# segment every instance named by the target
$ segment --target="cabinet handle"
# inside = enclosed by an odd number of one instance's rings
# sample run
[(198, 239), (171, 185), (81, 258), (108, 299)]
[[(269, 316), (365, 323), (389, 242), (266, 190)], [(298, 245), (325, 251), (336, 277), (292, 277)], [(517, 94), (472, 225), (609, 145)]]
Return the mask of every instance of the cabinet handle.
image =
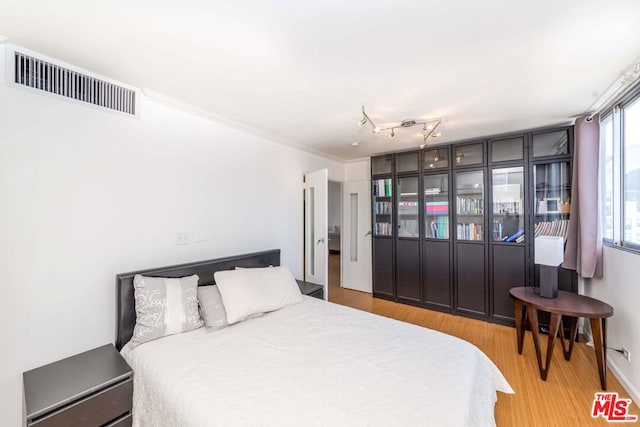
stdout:
[(369, 230), (365, 235), (364, 237), (366, 237), (372, 234), (371, 230), (370, 232)]

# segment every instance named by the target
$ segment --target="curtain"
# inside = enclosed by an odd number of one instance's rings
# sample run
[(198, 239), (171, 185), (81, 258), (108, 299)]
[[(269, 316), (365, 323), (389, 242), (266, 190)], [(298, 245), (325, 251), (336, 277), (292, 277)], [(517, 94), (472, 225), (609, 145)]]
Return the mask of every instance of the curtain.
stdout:
[(590, 119), (586, 116), (578, 118), (575, 123), (575, 137), (572, 180), (572, 197), (567, 240), (563, 267), (577, 271), (584, 278), (602, 277), (602, 242), (599, 206), (599, 154), (600, 126), (599, 115), (595, 115)]

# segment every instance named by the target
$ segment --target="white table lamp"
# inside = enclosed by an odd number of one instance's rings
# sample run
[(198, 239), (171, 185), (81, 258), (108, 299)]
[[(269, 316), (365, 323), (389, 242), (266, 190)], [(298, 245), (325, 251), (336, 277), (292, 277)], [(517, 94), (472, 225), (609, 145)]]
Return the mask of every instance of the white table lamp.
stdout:
[(541, 236), (535, 238), (535, 263), (540, 265), (540, 296), (548, 298), (556, 298), (558, 287), (558, 267), (564, 262), (564, 238), (560, 236)]

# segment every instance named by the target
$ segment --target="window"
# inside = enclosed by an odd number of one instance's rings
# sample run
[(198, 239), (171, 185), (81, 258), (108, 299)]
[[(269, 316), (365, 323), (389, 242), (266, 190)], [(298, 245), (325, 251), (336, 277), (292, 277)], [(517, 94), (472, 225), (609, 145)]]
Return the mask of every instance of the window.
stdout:
[[(624, 241), (640, 246), (640, 241), (637, 237), (640, 230), (637, 225), (637, 219), (640, 218), (640, 99), (637, 99), (624, 108), (624, 118), (623, 125), (624, 135), (623, 156), (624, 176), (623, 211), (625, 226), (624, 237)], [(629, 228), (626, 227), (629, 222)]]
[(602, 116), (600, 129), (601, 159), (601, 198), (603, 225), (603, 237), (604, 241), (636, 251), (640, 251), (640, 84), (630, 94), (623, 97), (621, 102), (608, 113)]

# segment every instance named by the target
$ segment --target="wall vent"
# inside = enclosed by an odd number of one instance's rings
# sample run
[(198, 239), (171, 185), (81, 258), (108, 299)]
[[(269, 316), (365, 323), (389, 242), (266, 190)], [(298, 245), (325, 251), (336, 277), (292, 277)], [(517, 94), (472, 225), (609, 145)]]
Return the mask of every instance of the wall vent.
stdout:
[(136, 115), (136, 91), (89, 76), (23, 53), (15, 51), (14, 56), (14, 82), (18, 84), (113, 110), (132, 115)]

